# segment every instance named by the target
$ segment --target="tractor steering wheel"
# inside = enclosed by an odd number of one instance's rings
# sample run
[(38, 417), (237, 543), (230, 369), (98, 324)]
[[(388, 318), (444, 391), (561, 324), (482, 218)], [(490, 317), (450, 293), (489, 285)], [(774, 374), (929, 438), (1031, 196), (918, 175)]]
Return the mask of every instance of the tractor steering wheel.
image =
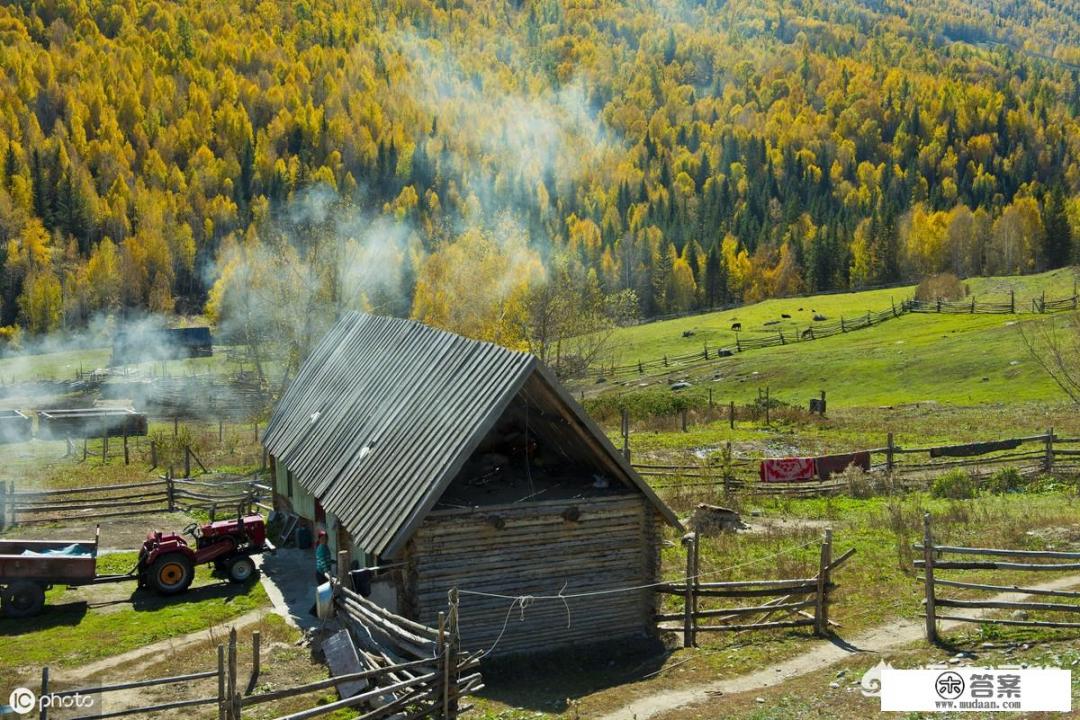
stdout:
[(194, 538), (199, 537), (196, 533), (199, 527), (198, 523), (193, 522), (186, 526), (182, 532), (184, 534), (190, 535)]

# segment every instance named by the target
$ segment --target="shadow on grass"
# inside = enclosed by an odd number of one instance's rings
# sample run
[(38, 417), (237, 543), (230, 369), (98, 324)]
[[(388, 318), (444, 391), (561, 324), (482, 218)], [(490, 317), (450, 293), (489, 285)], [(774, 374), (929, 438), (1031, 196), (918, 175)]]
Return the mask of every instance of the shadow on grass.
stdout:
[(89, 610), (89, 606), (86, 600), (60, 604), (46, 604), (41, 613), (33, 617), (23, 618), (0, 619), (0, 636), (15, 636), (62, 626), (78, 626), (83, 620)]
[(671, 653), (658, 641), (639, 641), (635, 643), (609, 644), (551, 652), (547, 654), (488, 659), (481, 664), (485, 687), (478, 696), (514, 707), (550, 713), (560, 713), (567, 710), (569, 701), (609, 688), (643, 679), (661, 669)]
[(260, 582), (256, 576), (244, 583), (235, 583), (227, 581), (216, 582), (197, 586), (179, 594), (166, 596), (161, 595), (149, 589), (136, 589), (129, 598), (133, 609), (140, 612), (153, 612), (166, 607), (188, 602), (199, 602), (207, 600), (220, 599), (226, 600), (246, 595)]

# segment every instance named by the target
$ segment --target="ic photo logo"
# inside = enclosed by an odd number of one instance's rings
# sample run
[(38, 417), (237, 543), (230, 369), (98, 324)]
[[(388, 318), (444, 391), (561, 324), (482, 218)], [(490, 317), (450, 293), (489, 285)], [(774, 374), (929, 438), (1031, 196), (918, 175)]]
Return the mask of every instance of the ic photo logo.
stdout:
[(20, 715), (25, 715), (37, 709), (37, 699), (35, 694), (32, 690), (21, 687), (16, 687), (10, 694), (8, 700), (8, 704), (14, 712)]
[(950, 671), (940, 674), (935, 683), (935, 689), (939, 697), (946, 700), (954, 700), (959, 698), (963, 694), (965, 687), (965, 682), (962, 676), (955, 672)]

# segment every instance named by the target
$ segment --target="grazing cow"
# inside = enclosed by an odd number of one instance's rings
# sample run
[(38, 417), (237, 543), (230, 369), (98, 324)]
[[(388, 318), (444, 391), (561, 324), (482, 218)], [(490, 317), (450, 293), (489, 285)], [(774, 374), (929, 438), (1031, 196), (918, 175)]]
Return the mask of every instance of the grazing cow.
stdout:
[(682, 337), (687, 338), (687, 337), (691, 337), (695, 335), (695, 331), (691, 330), (686, 330), (682, 332)]
[(733, 357), (733, 352), (728, 349), (720, 349), (717, 354), (720, 357)]
[(742, 326), (741, 322), (736, 322), (731, 325), (731, 330), (734, 331), (741, 331), (742, 327)]
[(804, 310), (805, 309), (801, 307), (799, 308), (798, 309), (799, 312), (803, 312)]
[(826, 320), (827, 318), (823, 315), (819, 314), (815, 314), (813, 317), (814, 322), (815, 321), (822, 322)]
[(778, 320), (771, 320), (773, 321), (768, 321), (762, 324), (765, 326), (771, 326), (779, 324), (781, 322)]
[(782, 313), (781, 316), (784, 319), (791, 319), (792, 316), (791, 315), (786, 313)]

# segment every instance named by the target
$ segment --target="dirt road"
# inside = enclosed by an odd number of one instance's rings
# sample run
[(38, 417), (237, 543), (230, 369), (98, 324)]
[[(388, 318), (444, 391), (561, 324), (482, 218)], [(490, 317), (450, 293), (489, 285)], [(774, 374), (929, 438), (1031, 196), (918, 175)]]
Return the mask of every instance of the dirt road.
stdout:
[[(898, 649), (921, 640), (924, 635), (924, 623), (907, 620), (899, 620), (878, 627), (849, 640), (817, 641), (811, 651), (753, 673), (696, 686), (654, 693), (638, 699), (618, 710), (603, 716), (597, 720), (645, 720), (658, 717), (669, 710), (708, 701), (716, 694), (728, 695), (758, 690), (779, 685), (791, 679), (805, 675), (838, 662), (856, 653), (881, 653)], [(1033, 589), (1065, 589), (1080, 585), (1080, 576), (1071, 576), (1034, 586)], [(1020, 593), (1011, 592), (995, 595), (994, 600), (1014, 601), (1027, 597)], [(944, 621), (939, 623), (939, 629), (946, 630), (962, 624), (957, 622)], [(980, 611), (973, 614), (979, 618), (985, 613)]]

